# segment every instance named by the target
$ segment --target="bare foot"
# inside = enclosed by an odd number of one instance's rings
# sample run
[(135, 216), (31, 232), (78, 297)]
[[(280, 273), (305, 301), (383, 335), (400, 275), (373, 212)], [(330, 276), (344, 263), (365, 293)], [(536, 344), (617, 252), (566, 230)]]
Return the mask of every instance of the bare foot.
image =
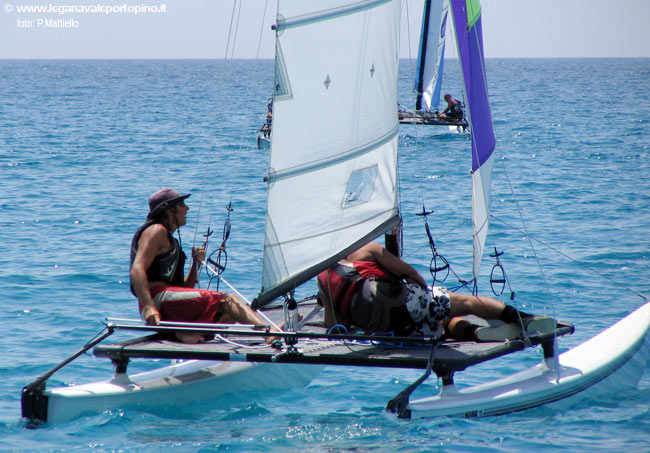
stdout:
[[(277, 337), (273, 336), (275, 337), (268, 337), (264, 340), (267, 344), (271, 344), (276, 340), (279, 338)], [(303, 319), (303, 315), (299, 313), (298, 314), (298, 321), (300, 321)], [(284, 330), (284, 323), (283, 323), (279, 325), (280, 330)], [(275, 331), (275, 329), (272, 329), (272, 331)]]

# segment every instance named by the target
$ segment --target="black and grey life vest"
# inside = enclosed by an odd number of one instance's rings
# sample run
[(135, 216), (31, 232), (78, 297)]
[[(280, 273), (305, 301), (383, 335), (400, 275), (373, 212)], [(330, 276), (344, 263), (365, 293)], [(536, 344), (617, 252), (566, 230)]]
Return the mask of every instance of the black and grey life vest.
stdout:
[[(186, 256), (182, 250), (178, 241), (167, 231), (169, 240), (172, 245), (170, 251), (155, 257), (151, 265), (147, 270), (147, 277), (150, 282), (157, 281), (168, 283), (173, 286), (183, 286), (184, 282), (184, 267)], [(157, 223), (163, 224), (158, 220), (147, 220), (137, 231), (132, 240), (130, 255), (130, 269), (132, 268), (138, 249), (140, 237), (147, 228)], [(131, 281), (130, 287), (132, 294), (136, 295), (134, 288)]]

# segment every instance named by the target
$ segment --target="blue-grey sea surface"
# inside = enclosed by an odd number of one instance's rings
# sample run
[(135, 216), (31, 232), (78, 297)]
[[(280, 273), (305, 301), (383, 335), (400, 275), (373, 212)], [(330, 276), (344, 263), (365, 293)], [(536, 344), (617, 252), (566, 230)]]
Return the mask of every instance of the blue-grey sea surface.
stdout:
[[(650, 374), (647, 369), (637, 388), (588, 400), (566, 411), (543, 407), (503, 416), (478, 419), (444, 418), (404, 421), (384, 411), (387, 401), (420, 375), (420, 371), (328, 367), (306, 388), (200, 406), (185, 413), (114, 411), (31, 430), (20, 417), (21, 388), (67, 357), (98, 333), (106, 316), (138, 318), (137, 303), (128, 290), (128, 260), (131, 237), (148, 212), (147, 197), (163, 185), (191, 193), (188, 225), (181, 229), (183, 246), (201, 243), (209, 225), (220, 236), (229, 201), (233, 207), (227, 279), (251, 299), (259, 292), (268, 153), (255, 148), (256, 131), (264, 120), (273, 81), (273, 61), (0, 60), (0, 271), (1, 279), (0, 450), (33, 451), (340, 451), (650, 451)], [(559, 341), (562, 351), (583, 342), (644, 303), (650, 292), (650, 59), (488, 59), (487, 76), (498, 143), (494, 170), (492, 220), (482, 271), (481, 294), (491, 295), (489, 276), (494, 260), (486, 255), (497, 247), (520, 307), (575, 323), (576, 333)], [(405, 256), (429, 281), (430, 250), (419, 213), (423, 207), (436, 211), (429, 218), (439, 252), (449, 260), (460, 278), (469, 279), (471, 248), (469, 140), (466, 136), (442, 133), (435, 128), (404, 126), (400, 130), (401, 209), (405, 225)], [(458, 385), (481, 383), (536, 364), (542, 353), (535, 349), (458, 374)], [(113, 373), (110, 362), (86, 354), (54, 375), (48, 387), (105, 380)], [(457, 60), (447, 60), (443, 90), (462, 100)], [(414, 62), (401, 61), (400, 102), (412, 106), (411, 79)], [(420, 398), (437, 390), (434, 377), (413, 395)], [(164, 364), (130, 364), (133, 371)], [(452, 276), (444, 284), (454, 288), (458, 280)], [(314, 291), (313, 282), (302, 290), (307, 296)], [(509, 289), (500, 298), (509, 302)]]

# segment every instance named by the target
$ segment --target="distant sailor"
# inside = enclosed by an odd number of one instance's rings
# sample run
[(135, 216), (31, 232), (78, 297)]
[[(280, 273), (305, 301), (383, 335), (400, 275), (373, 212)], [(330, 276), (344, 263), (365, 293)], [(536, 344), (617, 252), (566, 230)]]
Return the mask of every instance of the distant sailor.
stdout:
[[(210, 323), (229, 323), (238, 322), (247, 324), (262, 325), (266, 323), (245, 303), (239, 299), (236, 295), (194, 288), (201, 263), (205, 258), (205, 248), (197, 247), (192, 249), (192, 257), (193, 261), (188, 274), (184, 277), (184, 265), (186, 258), (179, 241), (171, 235), (185, 224), (188, 208), (184, 202), (191, 194), (182, 195), (169, 188), (163, 188), (152, 195), (148, 200), (150, 210), (145, 222), (136, 232), (132, 241), (130, 257), (130, 273), (131, 291), (137, 298), (142, 319), (149, 325), (157, 325), (161, 320), (185, 322)], [(176, 337), (183, 342), (194, 343), (203, 341), (203, 336), (191, 333), (177, 333)]]
[(458, 122), (462, 120), (464, 116), (461, 103), (455, 99), (449, 94), (445, 94), (444, 98), (447, 103), (447, 108), (441, 113), (437, 116), (442, 119), (446, 119), (451, 121)]

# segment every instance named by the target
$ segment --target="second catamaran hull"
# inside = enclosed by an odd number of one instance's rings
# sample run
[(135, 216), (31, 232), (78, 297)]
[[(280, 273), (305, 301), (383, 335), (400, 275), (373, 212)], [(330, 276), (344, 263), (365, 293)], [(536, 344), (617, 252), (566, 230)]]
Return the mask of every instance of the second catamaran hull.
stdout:
[(498, 415), (527, 409), (547, 404), (559, 409), (570, 406), (581, 400), (605, 393), (635, 387), (642, 376), (650, 354), (650, 338), (647, 334), (650, 327), (650, 302), (595, 337), (559, 356), (559, 373), (553, 369), (554, 363), (543, 363), (524, 371), (502, 379), (460, 390), (453, 386), (444, 387), (440, 395), (413, 401), (407, 406), (408, 415), (412, 418), (443, 416), (457, 416), (474, 417)]
[(428, 128), (426, 133), (433, 132), (439, 134), (446, 134), (450, 133), (459, 134), (469, 134), (470, 130), (466, 122), (458, 123), (442, 120), (434, 120), (420, 116), (402, 116), (399, 121), (401, 125), (417, 125), (438, 126), (442, 126), (438, 128)]
[(270, 149), (271, 143), (270, 138), (266, 137), (263, 136), (258, 134), (257, 139), (257, 148), (260, 149), (264, 150), (266, 149)]
[(132, 375), (118, 374), (113, 380), (47, 390), (44, 395), (47, 399), (47, 422), (59, 423), (74, 419), (83, 415), (97, 414), (108, 410), (131, 409), (145, 411), (178, 411), (195, 403), (212, 403), (212, 407), (217, 407), (219, 399), (250, 397), (255, 392), (276, 392), (305, 387), (320, 373), (323, 367), (316, 365), (262, 364), (247, 362), (231, 362), (191, 360), (152, 371)]

